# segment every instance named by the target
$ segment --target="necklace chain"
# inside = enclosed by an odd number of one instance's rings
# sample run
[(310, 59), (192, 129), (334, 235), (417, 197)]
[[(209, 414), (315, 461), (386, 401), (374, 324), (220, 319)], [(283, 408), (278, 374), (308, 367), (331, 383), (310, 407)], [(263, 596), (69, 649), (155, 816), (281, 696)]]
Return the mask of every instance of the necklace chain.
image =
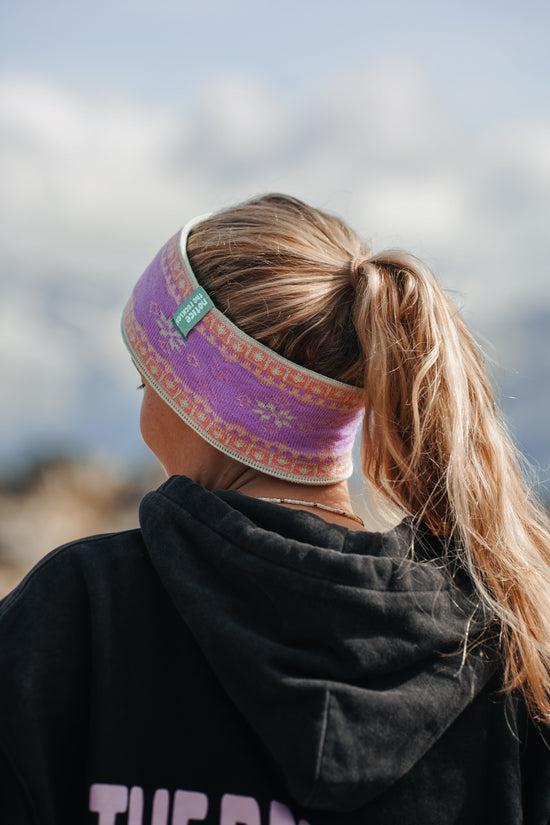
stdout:
[(301, 505), (305, 505), (311, 507), (320, 509), (340, 515), (356, 521), (364, 527), (364, 521), (358, 516), (343, 509), (334, 507), (317, 502), (284, 498), (279, 498), (259, 497), (262, 501), (286, 504)]

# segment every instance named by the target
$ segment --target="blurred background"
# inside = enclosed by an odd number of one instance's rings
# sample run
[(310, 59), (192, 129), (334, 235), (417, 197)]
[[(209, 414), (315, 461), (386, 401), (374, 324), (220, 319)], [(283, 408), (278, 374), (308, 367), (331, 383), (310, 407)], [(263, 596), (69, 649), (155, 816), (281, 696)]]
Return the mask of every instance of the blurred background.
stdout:
[(133, 285), (156, 251), (190, 217), (269, 190), (288, 192), (344, 217), (375, 250), (398, 245), (427, 260), (487, 349), (514, 437), (538, 472), (540, 494), (548, 496), (550, 375), (550, 5), (546, 2), (391, 0), (383, 3), (315, 0), (201, 0), (97, 0), (93, 4), (64, 0), (0, 0), (0, 559), (3, 563), (0, 592), (6, 592), (43, 552), (80, 535), (134, 525), (140, 495), (163, 478), (139, 436), (137, 379), (119, 336), (120, 311)]

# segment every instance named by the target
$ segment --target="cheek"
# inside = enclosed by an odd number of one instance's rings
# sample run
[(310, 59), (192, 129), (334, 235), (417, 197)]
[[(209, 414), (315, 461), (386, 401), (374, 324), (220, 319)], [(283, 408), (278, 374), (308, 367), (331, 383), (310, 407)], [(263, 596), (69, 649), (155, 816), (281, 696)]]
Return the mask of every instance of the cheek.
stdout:
[(147, 385), (143, 391), (143, 396), (140, 414), (140, 429), (143, 440), (147, 445), (155, 454), (159, 446), (159, 438), (161, 430), (159, 418), (162, 414), (162, 410), (159, 407), (158, 401), (160, 400), (154, 391)]
[(175, 457), (178, 453), (181, 446), (185, 441), (184, 437), (187, 429), (183, 422), (179, 417), (160, 397), (150, 386), (146, 385), (142, 401), (140, 416), (140, 428), (143, 440), (163, 466), (169, 475), (173, 470)]

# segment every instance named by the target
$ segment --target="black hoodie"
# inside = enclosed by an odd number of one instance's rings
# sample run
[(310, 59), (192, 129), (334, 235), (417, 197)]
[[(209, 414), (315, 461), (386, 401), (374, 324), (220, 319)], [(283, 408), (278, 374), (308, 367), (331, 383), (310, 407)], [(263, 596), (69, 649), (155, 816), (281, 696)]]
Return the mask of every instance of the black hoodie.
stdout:
[(87, 539), (51, 553), (2, 604), (0, 611), (0, 824), (185, 825), (199, 821), (215, 825), (368, 825), (472, 823), (543, 825), (550, 823), (550, 753), (519, 702), (499, 697), (496, 658), (488, 644), (473, 644), (484, 626), (466, 579), (442, 569), (438, 539), (406, 522), (386, 534), (347, 530), (302, 511), (294, 511), (228, 491), (211, 494), (184, 477), (174, 477), (142, 501), (139, 530)]

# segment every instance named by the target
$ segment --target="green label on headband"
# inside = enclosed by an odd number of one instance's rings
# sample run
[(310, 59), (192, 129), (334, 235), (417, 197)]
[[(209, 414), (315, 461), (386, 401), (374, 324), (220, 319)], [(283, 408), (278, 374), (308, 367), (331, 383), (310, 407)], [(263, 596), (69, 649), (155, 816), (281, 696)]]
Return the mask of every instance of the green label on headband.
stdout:
[(192, 328), (215, 306), (203, 288), (199, 286), (188, 297), (180, 306), (173, 317), (173, 323), (186, 339)]

